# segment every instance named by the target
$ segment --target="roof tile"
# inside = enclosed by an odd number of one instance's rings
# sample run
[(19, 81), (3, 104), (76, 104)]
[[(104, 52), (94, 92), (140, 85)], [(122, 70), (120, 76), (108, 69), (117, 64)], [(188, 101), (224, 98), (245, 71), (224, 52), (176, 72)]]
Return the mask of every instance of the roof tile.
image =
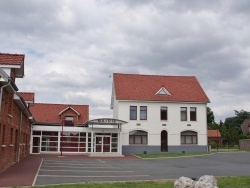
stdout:
[[(172, 76), (150, 75), (126, 74), (114, 73), (113, 77), (114, 79), (114, 87), (117, 100), (132, 100), (155, 101), (164, 101), (193, 102), (197, 102), (206, 103), (210, 102), (208, 98), (195, 76)], [(157, 91), (162, 88), (163, 87), (172, 95), (156, 95)]]
[(0, 53), (0, 65), (22, 65), (24, 61), (25, 55), (23, 54), (14, 54), (4, 53)]
[(209, 138), (214, 137), (221, 137), (221, 135), (219, 130), (208, 130), (207, 134), (208, 132), (208, 136)]
[(35, 103), (35, 104), (30, 106), (30, 110), (33, 116), (37, 123), (41, 123), (42, 124), (46, 123), (47, 124), (60, 124), (61, 122), (61, 120), (59, 114), (61, 112), (69, 107), (71, 107), (78, 112), (79, 112), (80, 116), (78, 118), (78, 124), (84, 124), (88, 119), (89, 121), (89, 106), (87, 105), (82, 105), (62, 104), (53, 104), (39, 103)]

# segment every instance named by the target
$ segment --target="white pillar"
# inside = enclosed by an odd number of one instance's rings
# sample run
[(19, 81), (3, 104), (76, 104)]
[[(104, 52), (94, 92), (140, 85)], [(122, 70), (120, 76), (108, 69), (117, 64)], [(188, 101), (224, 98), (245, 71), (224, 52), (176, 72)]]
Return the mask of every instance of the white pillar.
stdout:
[(119, 134), (118, 143), (119, 141), (118, 146), (118, 150), (119, 154), (123, 155), (122, 154), (122, 133), (120, 129), (118, 136)]
[(94, 150), (94, 145), (93, 147), (94, 143), (93, 145), (94, 137), (94, 131), (92, 129), (91, 134), (91, 154), (93, 154)]

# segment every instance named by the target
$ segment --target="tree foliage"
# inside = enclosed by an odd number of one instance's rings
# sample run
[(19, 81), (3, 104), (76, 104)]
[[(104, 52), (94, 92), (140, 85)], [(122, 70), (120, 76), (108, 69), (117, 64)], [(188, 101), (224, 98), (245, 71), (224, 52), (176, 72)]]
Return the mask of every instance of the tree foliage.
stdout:
[(224, 122), (224, 124), (221, 120), (219, 124), (216, 123), (214, 119), (214, 114), (212, 110), (208, 107), (207, 108), (207, 121), (208, 129), (216, 129), (220, 130), (221, 135), (223, 139), (227, 141), (230, 145), (238, 144), (239, 139), (241, 134), (242, 134), (241, 125), (245, 119), (250, 119), (250, 112), (243, 110), (237, 111), (239, 110), (234, 110), (235, 114), (235, 116), (231, 117), (227, 117)]
[(222, 137), (228, 141), (231, 145), (237, 144), (239, 140), (239, 136), (242, 134), (241, 125), (245, 119), (249, 119), (250, 117), (250, 112), (248, 112), (244, 110), (239, 110), (241, 111), (234, 110), (235, 114), (235, 116), (233, 117), (229, 117), (225, 119), (225, 121), (221, 127), (220, 125), (220, 130)]

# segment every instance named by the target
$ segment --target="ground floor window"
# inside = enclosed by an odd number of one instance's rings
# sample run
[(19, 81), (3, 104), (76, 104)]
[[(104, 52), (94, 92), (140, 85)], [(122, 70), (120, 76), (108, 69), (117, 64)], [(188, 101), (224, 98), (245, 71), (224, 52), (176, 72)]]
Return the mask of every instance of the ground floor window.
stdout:
[(135, 145), (139, 144), (146, 145), (147, 143), (148, 133), (144, 131), (138, 130), (133, 130), (135, 131), (131, 131), (129, 134), (129, 143), (130, 145), (137, 144)]
[(195, 144), (199, 143), (197, 141), (197, 132), (191, 131), (183, 131), (185, 132), (181, 132), (181, 144)]
[(65, 132), (57, 131), (34, 131), (32, 136), (33, 140), (32, 145), (32, 153), (49, 152), (85, 152), (118, 152), (119, 143), (118, 140), (119, 133), (101, 133), (95, 132), (92, 137), (92, 132), (71, 132), (63, 131)]

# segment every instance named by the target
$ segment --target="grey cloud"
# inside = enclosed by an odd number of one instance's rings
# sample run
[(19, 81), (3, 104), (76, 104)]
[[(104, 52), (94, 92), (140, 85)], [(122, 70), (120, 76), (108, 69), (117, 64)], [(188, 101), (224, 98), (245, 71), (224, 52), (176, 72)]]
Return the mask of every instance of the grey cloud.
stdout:
[(112, 116), (109, 108), (112, 80), (112, 72), (150, 74), (175, 75), (196, 75), (204, 89), (210, 96), (212, 109), (218, 119), (229, 115), (228, 105), (233, 113), (234, 108), (241, 107), (250, 110), (246, 101), (249, 90), (246, 86), (249, 81), (249, 49), (250, 41), (249, 37), (250, 27), (248, 23), (250, 16), (247, 10), (249, 1), (209, 1), (201, 0), (193, 1), (189, 0), (185, 1), (174, 0), (168, 1), (163, 0), (155, 1), (118, 1), (108, 0), (96, 1), (92, 0), (80, 1), (18, 1), (1, 1), (0, 12), (1, 27), (0, 32), (0, 51), (10, 53), (25, 53), (25, 78), (16, 80), (20, 91), (35, 91), (37, 101), (43, 102), (90, 104), (91, 116)]

